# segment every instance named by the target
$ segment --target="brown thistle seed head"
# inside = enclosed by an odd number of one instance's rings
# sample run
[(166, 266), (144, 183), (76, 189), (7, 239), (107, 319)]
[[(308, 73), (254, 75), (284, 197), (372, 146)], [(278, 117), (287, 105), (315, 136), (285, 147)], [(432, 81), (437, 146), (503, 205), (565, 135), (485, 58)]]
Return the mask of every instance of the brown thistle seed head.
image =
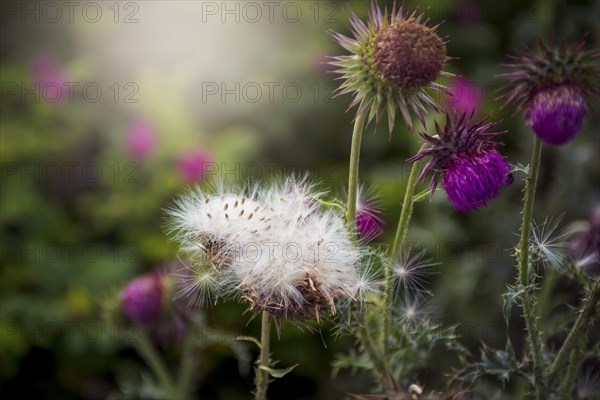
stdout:
[(442, 39), (430, 28), (413, 20), (400, 20), (380, 30), (375, 38), (375, 59), (377, 67), (386, 79), (407, 92), (414, 91), (429, 84), (439, 76), (446, 60), (446, 47)]

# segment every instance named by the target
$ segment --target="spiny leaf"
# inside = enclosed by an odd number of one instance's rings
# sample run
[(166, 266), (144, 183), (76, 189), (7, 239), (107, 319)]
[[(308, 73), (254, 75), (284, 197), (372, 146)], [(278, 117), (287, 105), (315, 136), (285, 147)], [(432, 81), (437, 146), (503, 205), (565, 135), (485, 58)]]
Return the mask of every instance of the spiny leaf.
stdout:
[(264, 366), (259, 366), (260, 369), (268, 372), (270, 376), (274, 377), (275, 378), (281, 378), (290, 372), (296, 367), (300, 364), (296, 364), (288, 368), (282, 369), (275, 369)]
[(259, 341), (255, 338), (250, 336), (238, 336), (237, 335), (236, 340), (248, 341), (253, 343), (256, 344), (259, 349), (261, 349), (261, 345)]
[(502, 310), (504, 319), (506, 324), (508, 324), (508, 322), (512, 308), (517, 302), (521, 296), (525, 293), (525, 287), (519, 284), (514, 286), (509, 286), (508, 291), (502, 295), (504, 301)]
[(431, 192), (431, 189), (427, 189), (423, 191), (413, 196), (413, 202), (418, 202), (428, 197)]

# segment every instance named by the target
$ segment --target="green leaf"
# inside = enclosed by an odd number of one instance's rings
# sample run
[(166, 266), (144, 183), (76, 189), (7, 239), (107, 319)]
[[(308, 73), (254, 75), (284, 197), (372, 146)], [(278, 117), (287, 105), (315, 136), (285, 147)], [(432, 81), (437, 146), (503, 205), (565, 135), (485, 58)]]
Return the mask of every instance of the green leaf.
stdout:
[(525, 293), (525, 287), (519, 284), (515, 286), (509, 286), (508, 291), (502, 295), (504, 301), (502, 310), (504, 319), (507, 325), (513, 305), (515, 305), (520, 297)]
[(260, 369), (268, 372), (270, 376), (274, 377), (275, 378), (281, 378), (290, 372), (296, 367), (300, 364), (296, 364), (286, 369), (275, 369), (264, 366), (259, 366)]
[(431, 192), (431, 189), (427, 189), (413, 196), (413, 202), (417, 202), (421, 201), (427, 197)]

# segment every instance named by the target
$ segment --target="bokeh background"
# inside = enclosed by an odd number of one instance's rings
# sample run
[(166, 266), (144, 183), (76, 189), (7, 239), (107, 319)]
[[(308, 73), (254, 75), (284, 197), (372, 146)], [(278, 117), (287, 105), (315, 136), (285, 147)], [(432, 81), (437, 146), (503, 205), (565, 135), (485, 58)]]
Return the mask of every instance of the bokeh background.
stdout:
[[(0, 387), (3, 398), (106, 398), (122, 380), (135, 379), (143, 363), (124, 339), (101, 322), (102, 303), (133, 276), (171, 263), (177, 251), (164, 235), (164, 206), (185, 187), (223, 177), (240, 181), (308, 171), (333, 193), (342, 193), (346, 182), (353, 112), (345, 112), (350, 99), (331, 96), (336, 83), (326, 58), (343, 52), (330, 38), (329, 29), (349, 34), (349, 8), (366, 17), (368, 1), (308, 1), (267, 2), (157, 1), (36, 2), (10, 1), (1, 3), (1, 130)], [(511, 115), (511, 107), (502, 110), (494, 96), (505, 53), (540, 37), (573, 40), (587, 32), (587, 47), (598, 47), (600, 3), (591, 1), (464, 1), (406, 1), (407, 9), (429, 7), (427, 14), (449, 38), (448, 55), (455, 57), (446, 68), (464, 78), (448, 81), (453, 95), (438, 99), (447, 107), (502, 119), (504, 153), (513, 164), (528, 162), (532, 138), (521, 117)], [(470, 214), (456, 214), (441, 191), (431, 200), (417, 204), (408, 240), (427, 247), (439, 270), (431, 280), (435, 297), (430, 313), (441, 322), (458, 325), (462, 343), (475, 352), (481, 342), (502, 348), (508, 330), (502, 319), (502, 294), (515, 275), (511, 249), (517, 241), (522, 175), (490, 207)], [(583, 131), (569, 146), (544, 149), (535, 219), (562, 215), (561, 225), (587, 217), (600, 199), (598, 113), (591, 113)], [(369, 376), (343, 371), (332, 377), (332, 357), (354, 345), (351, 337), (334, 338), (327, 324), (316, 335), (288, 326), (271, 347), (283, 366), (300, 364), (293, 372), (270, 386), (271, 398), (302, 399), (336, 399), (348, 392), (367, 393), (370, 383)], [(384, 245), (392, 236), (408, 171), (405, 160), (419, 148), (419, 140), (400, 123), (389, 138), (385, 124), (364, 134), (360, 174), (364, 183), (378, 192), (387, 228), (374, 245)], [(241, 374), (229, 347), (217, 344), (202, 352), (198, 398), (248, 399), (253, 376)], [(258, 335), (259, 328), (239, 304), (220, 304), (204, 312), (211, 329), (230, 334)], [(432, 389), (440, 386), (457, 361), (446, 353), (435, 353), (417, 381)], [(575, 287), (559, 283), (549, 294), (548, 324), (561, 323), (552, 319), (553, 307), (577, 299)], [(509, 333), (519, 353), (522, 349), (522, 322), (514, 311)], [(506, 386), (507, 395), (518, 392), (518, 382)]]

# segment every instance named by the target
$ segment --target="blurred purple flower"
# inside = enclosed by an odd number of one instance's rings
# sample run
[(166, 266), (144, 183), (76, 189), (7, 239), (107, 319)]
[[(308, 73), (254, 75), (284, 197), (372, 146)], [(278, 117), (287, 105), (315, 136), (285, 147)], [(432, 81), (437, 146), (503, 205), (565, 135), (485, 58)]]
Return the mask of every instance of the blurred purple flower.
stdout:
[(57, 103), (64, 99), (67, 94), (67, 89), (65, 85), (67, 81), (67, 73), (58, 64), (53, 56), (49, 52), (42, 51), (35, 54), (30, 61), (30, 75), (33, 82), (39, 85), (38, 89), (43, 100), (52, 103)]
[(476, 83), (472, 82), (465, 78), (457, 77), (448, 85), (449, 95), (447, 98), (447, 105), (455, 109), (457, 114), (470, 114), (477, 111), (481, 105), (483, 99), (479, 87)]
[(159, 319), (162, 313), (163, 295), (163, 287), (161, 275), (157, 272), (152, 272), (140, 276), (129, 282), (121, 292), (122, 308), (124, 314), (134, 323), (144, 326), (150, 326), (156, 323)]
[(569, 242), (567, 248), (569, 257), (576, 267), (581, 268), (586, 275), (596, 276), (600, 275), (600, 206), (597, 206), (588, 221), (583, 221), (577, 225)]
[(356, 213), (356, 227), (359, 237), (366, 241), (370, 241), (381, 235), (383, 231), (384, 222), (381, 216), (381, 210), (375, 197), (370, 191), (365, 191), (361, 188), (358, 195)]
[(203, 179), (206, 173), (206, 168), (212, 159), (209, 153), (204, 149), (193, 149), (180, 154), (177, 160), (177, 166), (179, 174), (182, 178), (188, 182), (194, 182)]
[(172, 298), (178, 289), (177, 281), (174, 275), (181, 267), (180, 261), (176, 261), (170, 265), (139, 276), (130, 281), (120, 293), (122, 313), (128, 320), (135, 324), (148, 329), (156, 343), (164, 346), (177, 342), (186, 334), (191, 317), (191, 310), (187, 308), (185, 304)]
[(125, 151), (132, 157), (143, 159), (149, 155), (154, 150), (157, 140), (156, 133), (152, 125), (144, 121), (137, 121), (128, 128), (124, 143)]
[(472, 0), (467, 0), (462, 2), (458, 6), (458, 18), (459, 22), (466, 25), (471, 24), (475, 24), (480, 22), (482, 18), (482, 10), (480, 5), (476, 1)]

